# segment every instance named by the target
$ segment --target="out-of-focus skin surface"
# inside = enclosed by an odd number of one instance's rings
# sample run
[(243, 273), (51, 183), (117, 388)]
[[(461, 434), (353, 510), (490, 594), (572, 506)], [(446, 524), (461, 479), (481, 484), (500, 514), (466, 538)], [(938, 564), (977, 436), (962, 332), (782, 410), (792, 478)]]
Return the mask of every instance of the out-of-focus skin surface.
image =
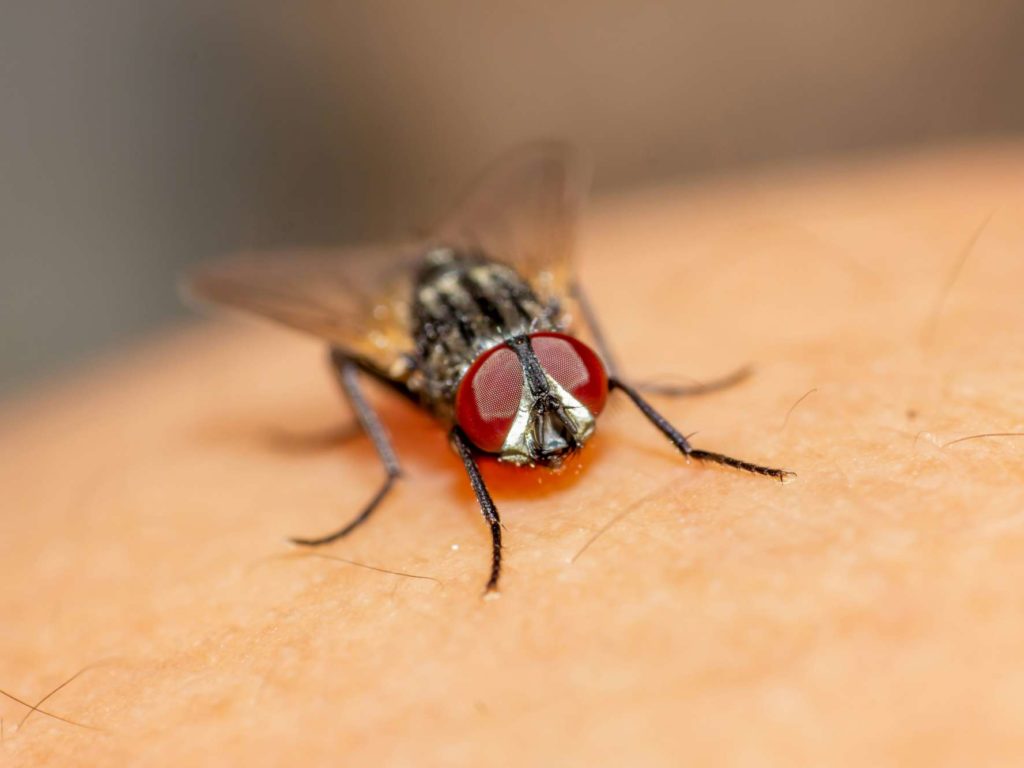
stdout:
[(974, 433), (1024, 430), (1024, 147), (1004, 145), (939, 151), (654, 190), (600, 205), (586, 221), (579, 268), (626, 372), (634, 381), (678, 373), (706, 379), (751, 361), (757, 375), (730, 391), (686, 401), (652, 399), (698, 446), (796, 470), (792, 485), (684, 462), (619, 394), (575, 467), (558, 477), (490, 465), (484, 469), (506, 524), (506, 566), (499, 600), (481, 600), (490, 543), (460, 463), (430, 420), (379, 387), (372, 390), (407, 469), (404, 482), (364, 529), (321, 553), (430, 578), (414, 579), (302, 554), (284, 543), (285, 536), (326, 533), (355, 513), (377, 487), (382, 471), (366, 437), (335, 444), (327, 433), (350, 422), (315, 341), (234, 321), (178, 333), (5, 406), (0, 439), (0, 689), (34, 701), (82, 667), (101, 661), (45, 702), (46, 710), (104, 730), (95, 732), (49, 719), (3, 700), (3, 765), (971, 765), (1009, 765), (1024, 762), (1024, 437), (952, 441)]

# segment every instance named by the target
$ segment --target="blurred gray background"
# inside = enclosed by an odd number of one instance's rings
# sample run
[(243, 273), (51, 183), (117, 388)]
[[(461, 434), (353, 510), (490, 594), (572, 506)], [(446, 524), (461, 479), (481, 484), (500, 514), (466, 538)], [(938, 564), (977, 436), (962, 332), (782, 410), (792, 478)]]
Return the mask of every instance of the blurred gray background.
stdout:
[(442, 211), (473, 172), (511, 143), (538, 136), (570, 137), (598, 159), (598, 188), (605, 190), (740, 166), (848, 151), (1019, 132), (1024, 124), (1024, 4), (1016, 0), (810, 0), (779, 4), (745, 0), (519, 2), (515, 3), (246, 1), (7, 0), (0, 10), (0, 390), (18, 388), (183, 314), (173, 284), (182, 266), (237, 248), (339, 243), (419, 229)]

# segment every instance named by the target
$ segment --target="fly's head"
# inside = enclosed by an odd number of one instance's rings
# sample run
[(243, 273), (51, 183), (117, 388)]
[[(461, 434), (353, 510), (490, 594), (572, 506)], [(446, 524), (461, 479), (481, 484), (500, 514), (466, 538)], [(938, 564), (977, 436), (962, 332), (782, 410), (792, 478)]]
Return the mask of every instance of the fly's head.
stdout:
[(593, 434), (596, 416), (603, 410), (608, 390), (608, 378), (604, 367), (595, 352), (574, 337), (554, 332), (541, 332), (516, 337), (479, 355), (460, 383), (456, 399), (456, 417), (461, 429), (477, 447), (509, 463), (558, 469)]

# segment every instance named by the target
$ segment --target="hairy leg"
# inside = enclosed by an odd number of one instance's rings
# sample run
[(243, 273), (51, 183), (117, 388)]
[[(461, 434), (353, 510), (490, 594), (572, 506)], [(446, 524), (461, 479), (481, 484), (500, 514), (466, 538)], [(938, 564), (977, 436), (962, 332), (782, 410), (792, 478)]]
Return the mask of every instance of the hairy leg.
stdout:
[(346, 536), (366, 521), (388, 494), (401, 474), (400, 466), (387, 432), (379, 418), (364, 396), (358, 382), (359, 370), (357, 364), (334, 351), (332, 359), (341, 387), (353, 409), (362, 428), (370, 437), (386, 473), (384, 482), (376, 493), (357, 516), (337, 531), (315, 538), (291, 538), (292, 543), (305, 546), (318, 546), (331, 543)]

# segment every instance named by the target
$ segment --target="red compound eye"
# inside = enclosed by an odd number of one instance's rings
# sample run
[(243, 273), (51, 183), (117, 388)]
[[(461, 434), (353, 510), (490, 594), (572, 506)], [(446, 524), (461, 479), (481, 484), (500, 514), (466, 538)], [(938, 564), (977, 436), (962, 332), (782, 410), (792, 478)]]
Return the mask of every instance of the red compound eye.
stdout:
[(521, 364), (515, 352), (507, 346), (502, 345), (487, 351), (476, 360), (462, 379), (456, 397), (456, 417), (459, 425), (471, 441), (482, 450), (494, 453), (499, 452), (513, 423), (521, 399), (524, 382)]
[(534, 353), (545, 370), (554, 380), (596, 416), (604, 407), (608, 391), (607, 373), (602, 363), (594, 351), (575, 338), (559, 333), (544, 332), (531, 334), (531, 342)]

